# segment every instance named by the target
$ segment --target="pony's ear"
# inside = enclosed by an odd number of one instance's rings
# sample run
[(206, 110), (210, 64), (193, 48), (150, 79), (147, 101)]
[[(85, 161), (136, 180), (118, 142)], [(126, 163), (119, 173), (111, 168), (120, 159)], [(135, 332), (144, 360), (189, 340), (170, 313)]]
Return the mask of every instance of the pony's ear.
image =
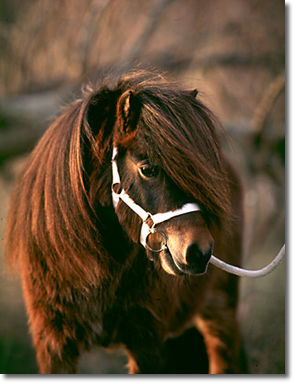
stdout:
[(198, 94), (198, 90), (196, 89), (192, 89), (194, 90), (187, 91), (185, 92), (189, 95), (188, 96), (195, 98), (196, 98)]
[(117, 106), (117, 110), (118, 126), (121, 134), (130, 134), (136, 130), (137, 124), (139, 118), (141, 107), (140, 100), (139, 102), (138, 98), (132, 90), (127, 90), (119, 98)]
[[(89, 152), (89, 156), (94, 156), (100, 162), (106, 153), (106, 149), (109, 145), (116, 121), (116, 110), (118, 97), (120, 92), (117, 90), (111, 90), (107, 88), (101, 88), (88, 94), (82, 102), (82, 131), (79, 135), (83, 138), (82, 143), (90, 146), (89, 149), (83, 149), (86, 158)], [(91, 160), (87, 160), (86, 163), (89, 164)]]
[(99, 92), (90, 95), (85, 109), (84, 122), (87, 122), (92, 131), (92, 132), (95, 137), (100, 136), (103, 134), (108, 134), (111, 132), (103, 132), (103, 130), (111, 130), (115, 121), (116, 104), (118, 96), (118, 92), (103, 88)]

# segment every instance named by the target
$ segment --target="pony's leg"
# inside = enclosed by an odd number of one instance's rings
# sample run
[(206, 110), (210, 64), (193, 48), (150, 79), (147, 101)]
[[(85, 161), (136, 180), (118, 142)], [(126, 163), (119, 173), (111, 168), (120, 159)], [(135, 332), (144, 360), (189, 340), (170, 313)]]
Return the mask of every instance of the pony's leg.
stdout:
[(36, 350), (37, 361), (39, 366), (40, 373), (44, 374), (63, 373), (75, 373), (77, 362), (79, 355), (79, 341), (76, 336), (76, 323), (73, 314), (74, 311), (68, 311), (68, 317), (61, 305), (59, 308), (48, 300), (45, 294), (40, 295), (41, 290), (39, 291), (32, 286), (31, 279), (23, 275), (22, 283), (25, 302), (28, 315), (30, 330), (33, 338), (33, 342)]
[(148, 351), (144, 349), (143, 350), (137, 349), (139, 350), (128, 351), (128, 358), (129, 374), (154, 374), (163, 373), (163, 365), (161, 362), (162, 358), (157, 351)]
[(144, 330), (142, 334), (136, 332), (131, 329), (130, 340), (125, 343), (127, 350), (128, 354), (128, 358), (129, 374), (152, 374), (163, 373), (164, 364), (163, 353), (164, 345), (160, 342), (160, 338), (158, 338), (156, 333), (153, 337), (154, 332), (148, 333)]
[(64, 374), (62, 373), (72, 374), (76, 373), (77, 362), (78, 360), (79, 354), (76, 343), (72, 341), (68, 340), (64, 340), (60, 335), (55, 335), (51, 334), (50, 339), (39, 337), (34, 337), (34, 343), (37, 355), (37, 359), (39, 368), (41, 374)]
[(240, 359), (240, 343), (239, 328), (235, 316), (235, 311), (231, 309), (222, 310), (221, 308), (219, 315), (214, 313), (214, 317), (203, 317), (203, 315), (196, 318), (196, 325), (204, 337), (209, 363), (209, 374), (240, 373), (240, 368), (241, 364)]
[(164, 354), (165, 359), (164, 374), (206, 374), (209, 370), (207, 353), (203, 337), (196, 327), (192, 327), (187, 329), (180, 335), (168, 338), (165, 343)]
[(36, 352), (40, 373), (47, 374), (76, 373), (76, 368), (79, 355), (79, 340), (75, 339), (73, 335), (75, 331), (75, 320), (66, 323), (71, 324), (72, 329), (65, 325), (66, 320), (61, 312), (56, 312), (47, 307), (33, 311), (29, 310), (29, 317), (30, 327)]
[(162, 337), (161, 325), (150, 311), (144, 308), (132, 308), (129, 312), (128, 316), (123, 318), (119, 330), (121, 343), (123, 343), (127, 350), (129, 361), (128, 360), (129, 372), (131, 374), (139, 373), (144, 374), (157, 373), (161, 373), (164, 365), (162, 354), (163, 354), (164, 344), (164, 337)]

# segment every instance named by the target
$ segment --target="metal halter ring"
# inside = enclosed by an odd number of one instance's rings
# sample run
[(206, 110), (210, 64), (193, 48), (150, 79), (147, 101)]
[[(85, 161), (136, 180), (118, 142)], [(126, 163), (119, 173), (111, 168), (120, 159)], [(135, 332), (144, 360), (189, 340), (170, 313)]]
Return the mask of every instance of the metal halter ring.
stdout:
[[(153, 228), (152, 227), (150, 231), (147, 235), (145, 239), (145, 247), (150, 251), (155, 253), (159, 253), (167, 249), (167, 239), (166, 235), (162, 232), (160, 232), (156, 230)], [(164, 241), (161, 242), (162, 245), (161, 248), (157, 249), (154, 249), (150, 247), (148, 243), (148, 239), (150, 235), (155, 234), (153, 233), (158, 233), (162, 237)]]

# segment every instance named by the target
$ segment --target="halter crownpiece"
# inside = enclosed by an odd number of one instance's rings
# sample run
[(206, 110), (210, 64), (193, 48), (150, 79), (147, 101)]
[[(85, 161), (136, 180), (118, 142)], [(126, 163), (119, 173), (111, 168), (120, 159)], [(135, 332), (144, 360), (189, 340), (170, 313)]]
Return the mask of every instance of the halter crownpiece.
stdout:
[[(167, 249), (167, 238), (165, 234), (157, 230), (155, 226), (174, 217), (201, 210), (196, 203), (186, 203), (181, 208), (161, 213), (153, 214), (144, 210), (142, 207), (135, 203), (133, 199), (129, 196), (125, 190), (120, 187), (120, 177), (116, 160), (117, 152), (117, 148), (113, 146), (112, 163), (112, 199), (114, 208), (116, 209), (120, 199), (142, 219), (142, 225), (140, 233), (140, 243), (143, 247), (148, 249), (153, 252), (160, 252)], [(158, 235), (162, 237), (161, 247), (157, 249), (150, 247), (148, 243), (149, 236), (154, 233), (158, 233)]]

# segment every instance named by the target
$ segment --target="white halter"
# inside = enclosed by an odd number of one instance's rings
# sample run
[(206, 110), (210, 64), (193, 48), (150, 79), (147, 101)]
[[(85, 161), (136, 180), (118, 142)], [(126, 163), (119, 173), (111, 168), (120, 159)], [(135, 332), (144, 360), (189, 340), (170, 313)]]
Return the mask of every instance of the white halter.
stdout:
[[(194, 212), (200, 210), (199, 206), (195, 203), (188, 203), (184, 204), (181, 208), (174, 210), (169, 211), (162, 213), (152, 214), (146, 211), (140, 206), (134, 202), (132, 198), (122, 188), (120, 192), (115, 191), (115, 186), (120, 184), (120, 176), (118, 170), (116, 159), (117, 151), (116, 147), (114, 147), (112, 157), (112, 197), (114, 208), (116, 209), (120, 199), (134, 211), (143, 221), (140, 234), (140, 243), (146, 248), (154, 252), (160, 252), (167, 248), (166, 243), (166, 236), (162, 233), (156, 230), (155, 226), (174, 217), (188, 213)], [(147, 243), (148, 236), (153, 232), (158, 232), (164, 237), (165, 243), (160, 249), (156, 250), (152, 249)]]

